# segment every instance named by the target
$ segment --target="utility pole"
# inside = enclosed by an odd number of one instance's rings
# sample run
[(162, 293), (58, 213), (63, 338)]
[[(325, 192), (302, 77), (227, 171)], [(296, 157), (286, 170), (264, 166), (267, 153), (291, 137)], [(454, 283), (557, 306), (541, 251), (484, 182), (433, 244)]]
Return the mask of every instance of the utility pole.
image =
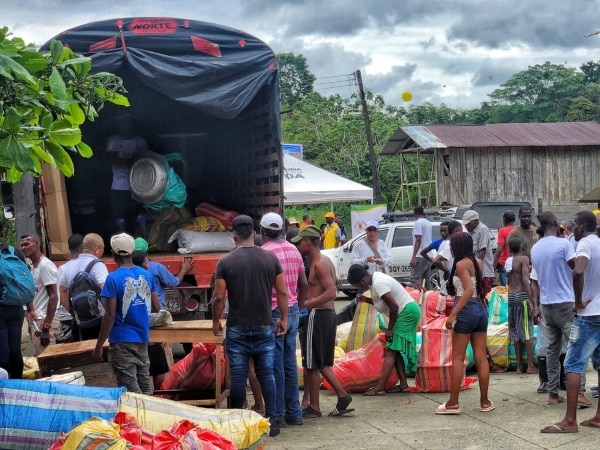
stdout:
[(360, 70), (356, 70), (355, 74), (357, 81), (362, 106), (363, 116), (365, 124), (366, 134), (373, 180), (374, 195), (376, 203), (381, 203), (381, 192), (375, 158), (375, 155), (372, 137), (370, 123), (367, 106), (361, 74)]

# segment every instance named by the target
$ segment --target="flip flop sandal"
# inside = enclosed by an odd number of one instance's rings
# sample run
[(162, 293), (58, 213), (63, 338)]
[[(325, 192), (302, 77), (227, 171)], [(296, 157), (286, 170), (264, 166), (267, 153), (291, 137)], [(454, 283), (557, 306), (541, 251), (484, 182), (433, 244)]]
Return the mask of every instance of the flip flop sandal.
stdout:
[(556, 424), (554, 424), (540, 430), (541, 433), (555, 434), (566, 433), (576, 433), (579, 431), (577, 430), (569, 429), (565, 429)]
[[(549, 398), (548, 405), (552, 406), (564, 403), (566, 400), (564, 397), (560, 396), (556, 398)], [(549, 401), (552, 400), (552, 402)]]
[(319, 411), (314, 410), (314, 409), (309, 406), (309, 407), (306, 408), (302, 410), (303, 419), (304, 418), (320, 418), (323, 414)]
[(350, 395), (346, 395), (346, 396), (338, 398), (338, 401), (335, 408), (327, 415), (332, 416), (341, 416), (349, 413), (354, 411), (354, 408), (348, 408), (348, 407), (352, 401), (352, 397)]
[(593, 428), (600, 429), (600, 424), (595, 423), (590, 420), (591, 419), (585, 419), (587, 420), (583, 420), (580, 424), (581, 426)]
[(442, 415), (458, 415), (462, 414), (462, 412), (459, 408), (455, 409), (448, 409), (446, 406), (446, 402), (444, 402), (444, 403), (438, 406), (435, 412), (435, 414)]
[(409, 386), (405, 387), (395, 386), (395, 387), (391, 389), (386, 391), (388, 393), (410, 393), (410, 388)]
[(495, 408), (495, 407), (494, 403), (490, 400), (490, 405), (488, 407), (482, 408), (479, 409), (480, 412), (489, 412), (494, 410)]
[(384, 396), (386, 395), (386, 391), (379, 391), (374, 387), (370, 387), (364, 394), (364, 396)]
[(580, 409), (591, 407), (592, 405), (591, 401), (587, 400), (584, 402), (577, 402), (577, 407)]

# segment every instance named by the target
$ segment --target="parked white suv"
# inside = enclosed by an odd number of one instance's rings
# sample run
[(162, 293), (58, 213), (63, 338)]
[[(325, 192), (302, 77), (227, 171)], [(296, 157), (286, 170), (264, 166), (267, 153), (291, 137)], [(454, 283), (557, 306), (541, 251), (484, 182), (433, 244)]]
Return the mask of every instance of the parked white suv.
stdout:
[[(380, 224), (378, 238), (383, 240), (392, 255), (392, 263), (386, 267), (389, 275), (402, 282), (409, 282), (411, 274), (410, 260), (412, 256), (413, 247), (412, 242), (412, 233), (414, 225), (414, 221), (405, 221)], [(339, 282), (338, 289), (349, 296), (353, 296), (356, 290), (353, 286), (348, 283), (347, 276), (349, 268), (351, 265), (353, 247), (360, 240), (365, 239), (366, 233), (363, 232), (338, 248), (325, 250), (320, 251), (322, 254), (327, 256), (333, 262)], [(432, 237), (434, 241), (440, 237), (439, 228), (441, 221), (432, 222)]]

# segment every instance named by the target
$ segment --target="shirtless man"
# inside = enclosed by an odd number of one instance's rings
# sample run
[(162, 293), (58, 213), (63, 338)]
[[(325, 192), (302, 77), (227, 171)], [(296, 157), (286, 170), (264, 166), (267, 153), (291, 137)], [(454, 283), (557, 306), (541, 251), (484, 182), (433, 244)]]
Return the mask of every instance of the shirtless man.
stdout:
[(529, 279), (529, 259), (525, 253), (525, 246), (521, 238), (512, 238), (507, 242), (512, 256), (512, 264), (505, 265), (508, 276), (508, 303), (509, 307), (508, 320), (510, 338), (514, 343), (517, 361), (516, 374), (522, 373), (522, 344), (524, 341), (527, 355), (527, 374), (534, 374), (538, 372), (534, 365), (533, 356), (533, 317), (538, 315), (537, 305), (533, 296)]
[(296, 245), (301, 254), (310, 258), (310, 272), (308, 280), (308, 291), (305, 303), (300, 308), (306, 307), (309, 312), (307, 324), (300, 335), (300, 339), (303, 352), (302, 357), (303, 366), (306, 370), (305, 387), (309, 391), (310, 403), (303, 411), (303, 418), (317, 418), (322, 416), (320, 408), (319, 398), (320, 378), (320, 372), (333, 388), (338, 398), (336, 406), (328, 415), (333, 416), (339, 416), (355, 411), (348, 408), (352, 400), (351, 396), (345, 391), (332, 369), (334, 357), (334, 353), (336, 326), (336, 316), (334, 302), (336, 295), (336, 279), (334, 267), (329, 259), (321, 256), (319, 246), (321, 234), (319, 228), (313, 225), (308, 225), (300, 230), (297, 236), (291, 240)]

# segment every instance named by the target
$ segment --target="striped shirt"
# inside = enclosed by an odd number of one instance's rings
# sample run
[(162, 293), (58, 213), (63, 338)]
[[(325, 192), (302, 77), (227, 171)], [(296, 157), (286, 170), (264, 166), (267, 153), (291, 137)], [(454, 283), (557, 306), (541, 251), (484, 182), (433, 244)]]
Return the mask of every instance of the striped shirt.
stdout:
[[(288, 306), (293, 306), (297, 304), (298, 275), (300, 271), (304, 272), (305, 269), (303, 260), (297, 248), (292, 244), (284, 240), (266, 242), (261, 247), (275, 254), (279, 260), (284, 272), (284, 277), (288, 295)], [(277, 297), (275, 289), (273, 289), (271, 301), (273, 310), (278, 307), (277, 302)]]

